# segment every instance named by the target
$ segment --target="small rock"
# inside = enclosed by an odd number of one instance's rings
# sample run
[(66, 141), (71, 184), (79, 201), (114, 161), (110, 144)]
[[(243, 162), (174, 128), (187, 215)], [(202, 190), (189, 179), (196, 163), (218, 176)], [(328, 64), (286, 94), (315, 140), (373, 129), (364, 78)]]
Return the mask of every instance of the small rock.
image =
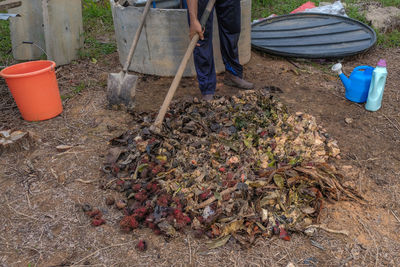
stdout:
[(347, 170), (348, 171), (352, 169), (354, 167), (350, 165), (343, 165), (342, 168), (343, 170)]
[(73, 146), (67, 145), (60, 145), (56, 147), (57, 151), (60, 152), (64, 152), (72, 148), (73, 148)]
[(262, 210), (262, 221), (265, 222), (268, 220), (269, 214), (268, 210), (264, 209), (260, 209)]
[(108, 196), (106, 199), (106, 203), (109, 207), (110, 206), (114, 205), (115, 201), (115, 200), (112, 196)]
[(351, 118), (345, 118), (345, 122), (348, 124), (349, 124), (353, 123), (353, 119)]
[(310, 237), (314, 236), (316, 232), (316, 229), (312, 227), (308, 228), (305, 230), (304, 231), (305, 234)]

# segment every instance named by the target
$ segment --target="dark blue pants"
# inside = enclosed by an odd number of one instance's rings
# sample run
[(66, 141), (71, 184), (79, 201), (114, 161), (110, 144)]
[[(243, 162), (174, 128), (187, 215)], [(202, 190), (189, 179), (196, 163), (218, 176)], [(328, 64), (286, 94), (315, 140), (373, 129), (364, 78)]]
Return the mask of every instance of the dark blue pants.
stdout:
[[(241, 28), (241, 11), (240, 0), (217, 0), (215, 6), (218, 22), (220, 45), (222, 57), (226, 70), (236, 76), (242, 78), (243, 68), (239, 61), (238, 44)], [(214, 60), (212, 40), (213, 30), (213, 10), (208, 20), (205, 28), (204, 39), (199, 41), (200, 46), (195, 48), (194, 53), (194, 59), (200, 90), (203, 95), (214, 94), (216, 87), (216, 76)], [(198, 17), (199, 21), (206, 7), (208, 0), (198, 0)]]

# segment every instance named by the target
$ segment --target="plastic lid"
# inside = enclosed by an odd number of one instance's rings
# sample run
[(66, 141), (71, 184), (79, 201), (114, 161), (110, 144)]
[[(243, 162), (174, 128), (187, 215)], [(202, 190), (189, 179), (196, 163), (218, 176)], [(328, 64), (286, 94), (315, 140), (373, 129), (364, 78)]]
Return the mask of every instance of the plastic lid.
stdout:
[(386, 67), (387, 65), (386, 61), (384, 59), (380, 59), (377, 65), (377, 66), (382, 67)]

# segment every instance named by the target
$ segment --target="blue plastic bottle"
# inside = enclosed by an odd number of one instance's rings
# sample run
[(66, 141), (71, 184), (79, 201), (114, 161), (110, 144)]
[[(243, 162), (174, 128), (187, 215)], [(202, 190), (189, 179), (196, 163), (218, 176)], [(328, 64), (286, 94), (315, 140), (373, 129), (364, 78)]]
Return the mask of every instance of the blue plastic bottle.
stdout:
[(367, 101), (365, 108), (370, 111), (376, 111), (380, 109), (387, 76), (387, 71), (386, 67), (387, 65), (385, 60), (381, 59), (378, 63), (377, 66), (373, 72), (371, 83), (369, 90)]

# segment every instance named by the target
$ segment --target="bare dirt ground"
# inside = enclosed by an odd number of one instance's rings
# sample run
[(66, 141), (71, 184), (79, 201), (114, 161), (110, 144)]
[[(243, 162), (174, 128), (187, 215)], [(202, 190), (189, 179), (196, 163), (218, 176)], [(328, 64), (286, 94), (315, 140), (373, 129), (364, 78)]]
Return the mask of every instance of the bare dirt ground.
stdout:
[[(281, 89), (272, 93), (286, 104), (292, 112), (300, 111), (312, 114), (338, 142), (342, 151), (341, 159), (334, 163), (347, 173), (348, 182), (353, 184), (366, 198), (368, 205), (346, 202), (327, 204), (322, 215), (322, 220), (329, 228), (350, 231), (349, 237), (319, 230), (315, 236), (309, 237), (299, 233), (294, 234), (290, 242), (274, 238), (266, 240), (258, 239), (252, 248), (244, 249), (234, 242), (229, 242), (225, 247), (209, 251), (205, 247), (206, 239), (195, 239), (189, 231), (174, 239), (167, 240), (144, 229), (128, 234), (119, 231), (119, 220), (122, 216), (121, 212), (107, 206), (104, 199), (109, 195), (119, 197), (118, 192), (101, 190), (98, 183), (103, 176), (101, 169), (109, 140), (126, 131), (132, 124), (132, 117), (125, 112), (106, 109), (106, 84), (108, 72), (115, 72), (119, 67), (116, 53), (94, 64), (89, 61), (82, 61), (60, 68), (57, 74), (62, 96), (70, 95), (76, 86), (85, 85), (82, 91), (64, 101), (64, 112), (56, 118), (47, 121), (31, 123), (22, 120), (4, 83), (0, 81), (0, 130), (7, 129), (30, 131), (38, 140), (36, 148), (29, 151), (2, 154), (0, 160), (0, 266), (228, 266), (285, 266), (290, 262), (298, 266), (400, 266), (400, 155), (400, 95), (398, 86), (400, 78), (395, 71), (400, 67), (400, 53), (398, 49), (380, 49), (376, 48), (364, 55), (344, 61), (346, 75), (356, 66), (366, 64), (374, 66), (380, 58), (387, 58), (389, 76), (381, 110), (374, 113), (366, 111), (362, 106), (345, 100), (343, 86), (337, 78), (327, 71), (327, 65), (297, 61), (293, 64), (282, 58), (277, 58), (253, 52), (252, 60), (245, 67), (246, 77), (260, 88), (275, 86)], [(144, 76), (138, 86), (137, 111), (157, 112), (173, 79)], [(97, 228), (93, 228), (79, 205), (89, 203), (103, 211), (107, 224)], [(183, 80), (176, 98), (199, 95), (195, 79), (188, 78)], [(232, 95), (238, 91), (220, 83), (216, 92), (220, 95)], [(139, 252), (134, 248), (139, 239), (146, 239), (150, 248), (145, 252)], [(62, 144), (75, 146), (66, 152), (58, 152), (55, 147)], [(351, 118), (354, 122), (346, 123), (345, 118)]]

